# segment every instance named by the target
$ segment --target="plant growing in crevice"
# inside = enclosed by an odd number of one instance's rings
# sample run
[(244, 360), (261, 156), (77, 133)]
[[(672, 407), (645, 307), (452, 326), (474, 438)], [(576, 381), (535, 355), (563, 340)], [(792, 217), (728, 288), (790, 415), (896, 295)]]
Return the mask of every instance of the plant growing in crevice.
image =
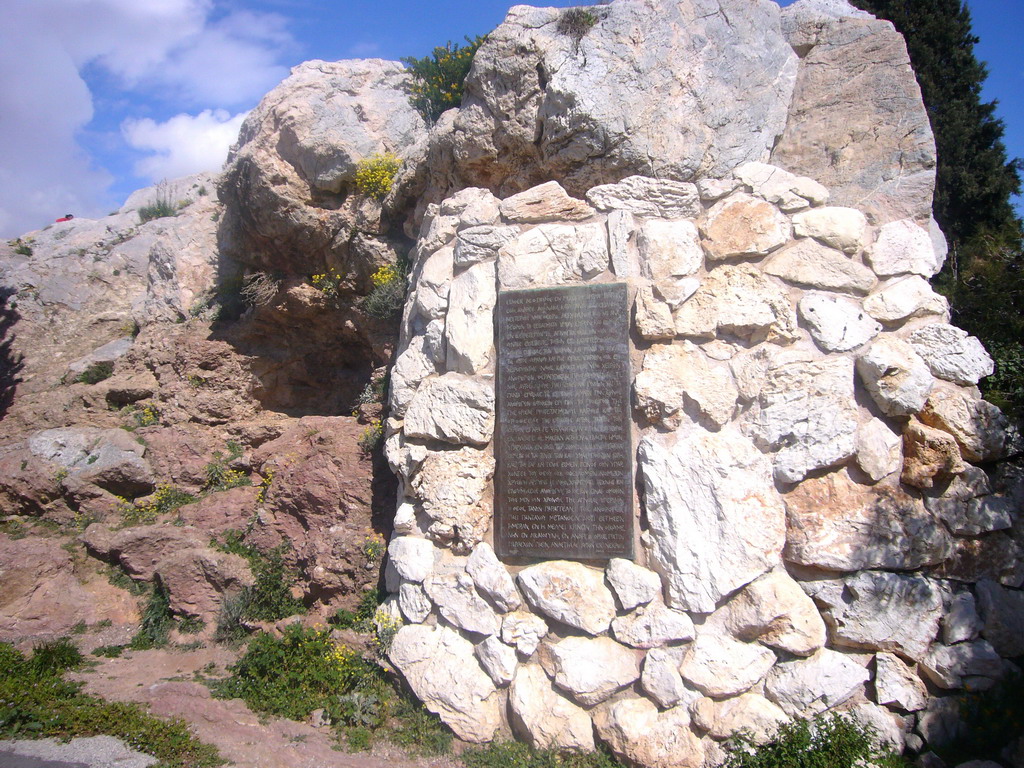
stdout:
[(322, 293), (325, 298), (332, 302), (336, 302), (340, 295), (343, 283), (343, 278), (334, 268), (330, 268), (326, 272), (312, 275), (310, 283)]
[(377, 269), (372, 276), (373, 288), (370, 293), (363, 298), (360, 304), (361, 309), (367, 314), (378, 319), (387, 319), (393, 317), (402, 309), (405, 300), (407, 279), (406, 270), (407, 266), (403, 261), (396, 265), (384, 265)]
[(595, 13), (584, 8), (569, 8), (562, 12), (559, 18), (557, 26), (558, 32), (571, 38), (578, 44), (582, 39), (599, 21), (599, 16)]
[(114, 365), (112, 361), (99, 361), (92, 364), (74, 378), (74, 382), (92, 385), (103, 381), (109, 378), (113, 375)]
[(371, 454), (380, 444), (383, 437), (384, 429), (382, 420), (378, 418), (371, 421), (369, 425), (364, 429), (357, 441), (359, 448), (366, 454)]
[(358, 162), (354, 179), (354, 186), (359, 193), (382, 201), (391, 190), (396, 175), (401, 165), (401, 159), (392, 153), (386, 152), (382, 154), (374, 154)]
[(134, 650), (143, 650), (161, 647), (167, 644), (170, 631), (174, 624), (170, 608), (169, 595), (165, 587), (157, 581), (152, 587), (148, 601), (142, 613), (142, 620), (139, 630), (130, 642), (129, 647)]
[(171, 201), (169, 189), (166, 181), (162, 181), (157, 185), (155, 198), (152, 203), (141, 207), (137, 211), (141, 224), (158, 218), (173, 217), (177, 215), (180, 207)]
[(410, 104), (418, 111), (427, 124), (431, 125), (448, 109), (460, 106), (463, 94), (464, 82), (472, 63), (473, 57), (486, 37), (479, 36), (472, 39), (465, 37), (467, 46), (461, 46), (450, 41), (443, 47), (435, 47), (430, 56), (421, 58), (405, 57), (400, 60), (408, 66), (412, 77), (408, 87)]
[(281, 282), (265, 272), (257, 272), (243, 278), (240, 290), (241, 299), (249, 306), (258, 308), (269, 305), (279, 292)]

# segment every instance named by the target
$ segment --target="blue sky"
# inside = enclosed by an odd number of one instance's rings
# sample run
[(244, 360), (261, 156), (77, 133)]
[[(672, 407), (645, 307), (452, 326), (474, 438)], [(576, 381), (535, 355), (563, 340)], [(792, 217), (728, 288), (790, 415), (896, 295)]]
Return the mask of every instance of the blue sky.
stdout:
[[(375, 2), (327, 0), (3, 0), (0, 22), (0, 237), (11, 237), (42, 226), (67, 212), (93, 217), (117, 208), (132, 190), (165, 178), (219, 166), (245, 113), (296, 64), (307, 59), (425, 56), (433, 46), (487, 32), (501, 22), (509, 5), (508, 0), (379, 0)], [(1024, 27), (1024, 3), (1019, 0), (968, 0), (980, 42), (975, 52), (990, 65), (984, 98), (999, 100), (1010, 155), (1024, 157), (1024, 49), (1017, 38)], [(575, 2), (557, 0), (545, 4), (567, 7)]]

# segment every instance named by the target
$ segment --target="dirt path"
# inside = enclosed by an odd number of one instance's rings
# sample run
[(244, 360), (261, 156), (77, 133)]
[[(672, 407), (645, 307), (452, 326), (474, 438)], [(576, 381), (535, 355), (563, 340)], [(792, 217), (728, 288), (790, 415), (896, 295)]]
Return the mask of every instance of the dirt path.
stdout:
[(215, 646), (188, 651), (172, 650), (126, 651), (121, 658), (105, 658), (96, 666), (73, 676), (85, 683), (85, 691), (111, 701), (129, 701), (147, 705), (151, 713), (160, 717), (180, 717), (190, 724), (198, 738), (217, 747), (223, 756), (240, 768), (453, 768), (459, 764), (454, 758), (411, 758), (395, 748), (383, 747), (368, 753), (348, 753), (341, 751), (330, 728), (315, 728), (307, 724), (278, 718), (268, 718), (255, 714), (240, 700), (221, 700), (213, 698), (206, 686), (199, 681), (202, 676), (220, 676), (237, 655), (228, 648)]

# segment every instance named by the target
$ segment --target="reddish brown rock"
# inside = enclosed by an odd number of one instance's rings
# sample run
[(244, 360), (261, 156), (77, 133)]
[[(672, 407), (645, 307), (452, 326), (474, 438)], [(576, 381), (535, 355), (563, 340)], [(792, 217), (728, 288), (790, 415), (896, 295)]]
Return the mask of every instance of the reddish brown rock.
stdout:
[(927, 426), (912, 417), (903, 431), (904, 457), (904, 465), (901, 477), (902, 482), (920, 488), (930, 488), (938, 481), (946, 480), (965, 471), (967, 465), (962, 461), (959, 448), (953, 436), (943, 431)]
[(254, 581), (247, 562), (240, 556), (209, 549), (184, 549), (169, 554), (160, 561), (156, 569), (156, 575), (168, 592), (170, 609), (174, 614), (198, 617), (210, 623), (215, 620), (223, 599), (229, 595), (239, 593), (244, 587), (253, 585)]

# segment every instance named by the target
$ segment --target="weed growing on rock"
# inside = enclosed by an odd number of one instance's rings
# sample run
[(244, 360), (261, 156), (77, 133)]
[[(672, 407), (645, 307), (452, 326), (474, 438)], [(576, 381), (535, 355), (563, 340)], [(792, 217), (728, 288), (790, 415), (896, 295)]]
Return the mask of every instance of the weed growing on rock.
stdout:
[(356, 190), (361, 194), (381, 200), (385, 198), (390, 191), (402, 161), (395, 155), (389, 152), (381, 154), (374, 154), (358, 162), (354, 182)]
[(379, 419), (374, 419), (362, 432), (357, 442), (360, 448), (364, 453), (369, 454), (373, 452), (380, 443), (383, 436), (383, 422)]
[(143, 406), (132, 404), (121, 409), (122, 412), (128, 414), (128, 423), (123, 427), (128, 431), (133, 431), (139, 428), (157, 425), (160, 423), (160, 412), (156, 405), (152, 404), (147, 404)]
[(873, 729), (858, 723), (845, 714), (818, 715), (812, 720), (800, 719), (781, 725), (768, 742), (758, 746), (745, 732), (733, 737), (725, 744), (729, 754), (724, 765), (728, 768), (835, 768), (841, 766), (873, 765), (879, 768), (909, 768), (909, 764), (889, 749), (880, 747)]
[(109, 735), (122, 739), (131, 747), (157, 758), (162, 768), (210, 768), (224, 764), (216, 749), (195, 739), (182, 720), (162, 721), (147, 714), (135, 704), (105, 702), (98, 698), (81, 693), (81, 684), (65, 681), (62, 676), (72, 655), (63, 645), (69, 642), (59, 641), (47, 652), (38, 648), (28, 660), (9, 644), (0, 643), (0, 738), (31, 738), (54, 737), (65, 739), (80, 736)]
[(396, 266), (388, 265), (381, 266), (373, 275), (372, 279), (374, 287), (368, 295), (363, 298), (360, 304), (361, 308), (366, 314), (379, 319), (388, 319), (398, 313), (404, 305), (406, 290), (406, 264), (400, 264)]
[(65, 671), (77, 669), (83, 664), (84, 659), (78, 648), (68, 638), (61, 638), (34, 646), (33, 655), (29, 663), (36, 676), (59, 675)]
[(128, 526), (152, 523), (161, 515), (171, 512), (182, 506), (196, 501), (194, 496), (171, 485), (163, 484), (145, 501), (141, 502), (129, 500), (123, 497), (119, 497), (118, 511), (122, 519), (122, 526)]
[(167, 644), (170, 632), (174, 622), (170, 611), (169, 594), (163, 586), (158, 583), (153, 585), (147, 604), (143, 610), (140, 628), (129, 644), (130, 648), (134, 650), (143, 650), (161, 647)]
[(272, 469), (265, 471), (258, 491), (256, 499), (257, 504), (262, 504), (266, 502), (268, 494), (273, 482), (274, 473)]
[(313, 286), (322, 293), (325, 298), (331, 301), (336, 301), (339, 297), (341, 290), (343, 278), (335, 269), (329, 268), (326, 272), (312, 275), (310, 281)]
[(281, 283), (266, 272), (257, 272), (244, 278), (240, 290), (241, 299), (250, 307), (261, 307), (269, 305), (279, 292)]
[(356, 405), (377, 404), (383, 403), (389, 383), (390, 374), (384, 374), (374, 378), (364, 386), (356, 400)]
[(31, 256), (33, 253), (31, 246), (28, 242), (24, 241), (20, 238), (18, 238), (10, 242), (13, 247), (16, 254), (26, 256)]
[(465, 78), (469, 71), (474, 54), (486, 38), (479, 36), (473, 39), (466, 38), (467, 45), (463, 47), (450, 41), (443, 47), (435, 47), (430, 56), (422, 58), (405, 57), (400, 60), (409, 67), (412, 78), (409, 88), (409, 102), (430, 126), (448, 109), (461, 105)]
[(74, 379), (74, 383), (83, 383), (91, 385), (104, 381), (112, 376), (114, 368), (113, 362), (107, 361), (101, 361), (92, 364), (88, 367)]
[(382, 658), (386, 657), (394, 639), (402, 625), (401, 620), (389, 613), (383, 608), (379, 608), (374, 615), (374, 647), (378, 656)]
[(177, 215), (179, 210), (182, 206), (173, 204), (170, 199), (170, 193), (166, 181), (157, 184), (156, 196), (154, 202), (138, 209), (138, 213), (141, 223), (145, 223), (154, 219), (166, 217), (173, 217)]
[(225, 456), (218, 451), (213, 454), (213, 460), (206, 465), (204, 469), (206, 480), (205, 490), (216, 492), (222, 491), (237, 487), (253, 485), (251, 479), (244, 473), (238, 470), (231, 469), (227, 464), (237, 456)]
[(329, 622), (342, 629), (352, 629), (362, 632), (369, 632), (374, 630), (373, 620), (378, 609), (387, 594), (378, 588), (365, 590), (354, 611), (339, 608)]
[(1004, 749), (1016, 738), (1024, 734), (1024, 696), (1020, 695), (1024, 687), (1024, 677), (1018, 671), (1008, 675), (988, 690), (967, 693), (960, 701), (960, 711), (961, 727), (955, 740), (941, 749), (936, 750), (948, 765), (957, 765), (972, 760), (987, 760), (998, 762)]
[(596, 24), (599, 19), (596, 14), (584, 8), (569, 8), (562, 13), (559, 19), (557, 27), (559, 33), (570, 37), (578, 43)]
[(362, 546), (362, 551), (367, 561), (367, 566), (372, 568), (379, 564), (386, 550), (386, 544), (382, 537), (378, 534), (370, 534), (365, 537)]

